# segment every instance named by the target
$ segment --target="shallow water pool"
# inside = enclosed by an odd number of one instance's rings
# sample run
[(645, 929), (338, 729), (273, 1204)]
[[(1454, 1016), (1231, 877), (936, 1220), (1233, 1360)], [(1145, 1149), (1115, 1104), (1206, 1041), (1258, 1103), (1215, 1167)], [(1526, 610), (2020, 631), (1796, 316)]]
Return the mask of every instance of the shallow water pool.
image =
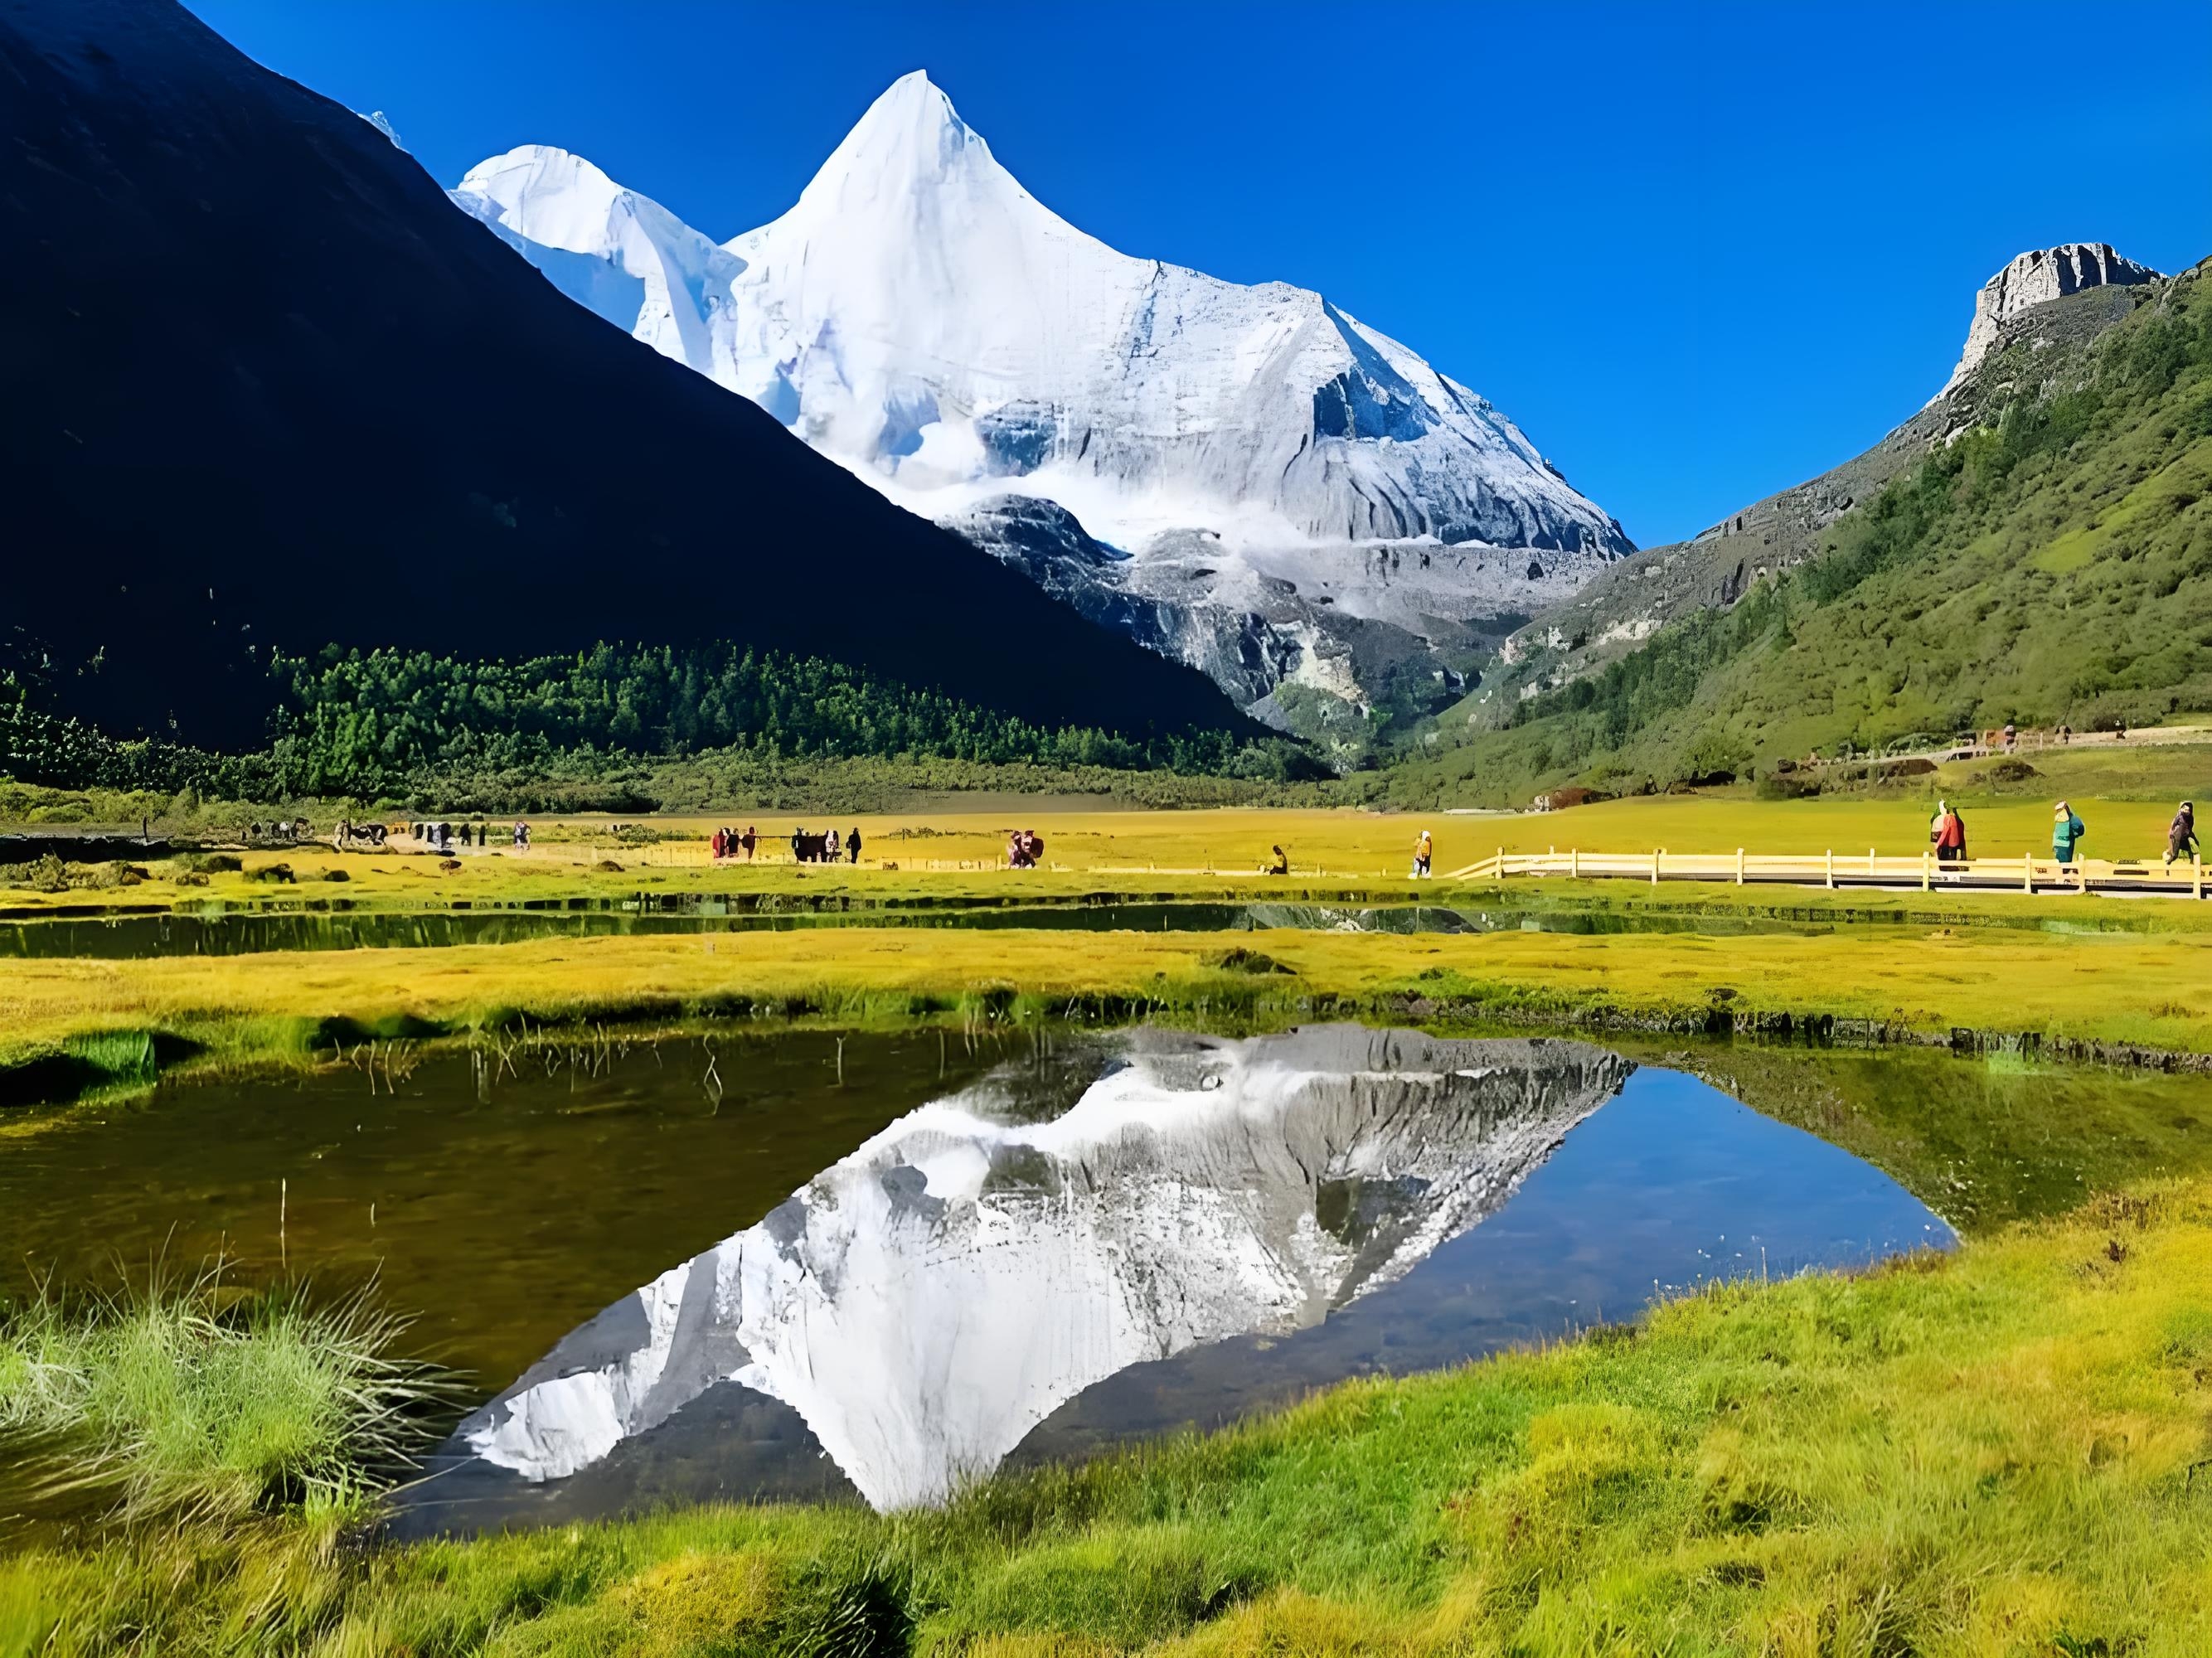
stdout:
[(1153, 1029), (1030, 1036), (971, 1048), (956, 1033), (765, 1035), (440, 1054), (395, 1076), (340, 1069), (299, 1078), (165, 1086), (144, 1106), (74, 1114), (0, 1149), (0, 1249), (70, 1284), (193, 1269), (220, 1252), (240, 1278), (306, 1275), (337, 1290), (374, 1274), (385, 1303), (418, 1314), (412, 1348), (468, 1372), (483, 1403), (399, 1503), (402, 1533), (568, 1520), (681, 1499), (845, 1496), (889, 1507), (933, 1502), (991, 1468), (1077, 1455), (1183, 1425), (1213, 1426), (1350, 1376), (1428, 1369), (1611, 1320), (1711, 1278), (1849, 1264), (1954, 1241), (1947, 1224), (1881, 1169), (1683, 1073), (1580, 1042), (1460, 1039), (1338, 1024), (1238, 1039)]

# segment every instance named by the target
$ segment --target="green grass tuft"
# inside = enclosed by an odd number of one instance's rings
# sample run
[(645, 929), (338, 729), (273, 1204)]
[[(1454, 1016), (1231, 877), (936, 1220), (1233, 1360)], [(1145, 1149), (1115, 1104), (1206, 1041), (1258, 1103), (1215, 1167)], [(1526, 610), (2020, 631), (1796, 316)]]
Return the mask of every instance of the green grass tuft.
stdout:
[(213, 1268), (191, 1281), (76, 1300), (42, 1289), (18, 1304), (0, 1308), (0, 1436), (21, 1454), (46, 1454), (56, 1486), (113, 1488), (126, 1515), (182, 1510), (221, 1521), (271, 1509), (348, 1509), (401, 1470), (451, 1389), (431, 1368), (392, 1356), (407, 1321), (375, 1308), (368, 1289), (319, 1304), (304, 1284), (233, 1295)]

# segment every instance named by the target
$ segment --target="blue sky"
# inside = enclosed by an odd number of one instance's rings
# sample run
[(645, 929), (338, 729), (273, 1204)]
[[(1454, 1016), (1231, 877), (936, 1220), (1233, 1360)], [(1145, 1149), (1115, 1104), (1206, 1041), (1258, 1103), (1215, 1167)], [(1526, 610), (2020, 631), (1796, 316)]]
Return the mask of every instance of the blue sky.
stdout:
[(869, 101), (899, 73), (924, 67), (1035, 196), (1117, 248), (1243, 281), (1279, 279), (1315, 288), (1492, 399), (1644, 545), (1680, 537), (1867, 446), (1940, 386), (1964, 337), (1976, 288), (2016, 252), (2068, 240), (2100, 240), (2168, 272), (2212, 253), (2212, 0), (2113, 7), (2012, 3), (1402, 4), (1376, 8), (1197, 0), (1093, 6), (579, 0), (188, 0), (194, 10), (256, 59), (357, 109), (381, 108), (441, 183), (519, 142), (569, 148), (721, 239), (780, 214)]

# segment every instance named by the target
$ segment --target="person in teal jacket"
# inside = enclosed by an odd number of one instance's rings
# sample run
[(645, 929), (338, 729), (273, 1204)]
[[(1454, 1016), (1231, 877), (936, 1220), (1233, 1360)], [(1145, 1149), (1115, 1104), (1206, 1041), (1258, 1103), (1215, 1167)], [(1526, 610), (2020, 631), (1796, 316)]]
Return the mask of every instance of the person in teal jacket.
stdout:
[(2066, 801), (2061, 800), (2055, 805), (2052, 836), (2052, 847), (2055, 859), (2063, 865), (2071, 864), (2080, 841), (2086, 833), (2085, 826)]

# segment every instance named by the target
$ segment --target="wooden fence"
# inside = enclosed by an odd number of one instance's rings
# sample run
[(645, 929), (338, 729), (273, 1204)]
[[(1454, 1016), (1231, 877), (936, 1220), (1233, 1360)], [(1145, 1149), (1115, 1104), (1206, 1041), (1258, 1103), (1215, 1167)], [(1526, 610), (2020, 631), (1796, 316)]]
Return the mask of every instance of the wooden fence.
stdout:
[[(2081, 859), (2063, 865), (2051, 857), (1980, 858), (1946, 864), (1928, 853), (1897, 855), (1826, 850), (1815, 853), (1670, 853), (1662, 849), (1636, 853), (1565, 851), (1504, 852), (1437, 876), (1438, 880), (1472, 883), (1546, 878), (1668, 881), (1896, 890), (2004, 891), (2049, 894), (2124, 893), (2203, 898), (2205, 871), (2200, 863)], [(571, 842), (536, 846), (513, 854), (569, 861), (607, 857), (633, 867), (709, 867), (715, 862), (703, 842), (676, 841), (645, 845), (593, 847)], [(1244, 878), (1266, 885), (1270, 878), (1257, 870), (1151, 864), (1086, 867), (1079, 872), (1102, 877), (1170, 875)], [(1005, 870), (1004, 859), (863, 856), (863, 867), (880, 868), (889, 862), (905, 871), (941, 872)], [(1405, 878), (1389, 868), (1299, 866), (1295, 879), (1388, 880)], [(787, 847), (759, 851), (754, 863), (788, 865), (794, 861)], [(1047, 861), (1046, 870), (1075, 873), (1073, 866)]]
[(1942, 864), (1929, 853), (1905, 855), (1825, 852), (1808, 854), (1755, 854), (1741, 848), (1730, 853), (1585, 853), (1574, 849), (1534, 853), (1498, 853), (1440, 878), (1456, 881), (1509, 881), (1520, 878), (1614, 878), (1735, 884), (1782, 884), (1805, 886), (2062, 893), (2116, 892), (2203, 897), (2204, 868), (2194, 861), (2164, 866), (2160, 860), (2077, 859), (2064, 865), (2051, 857), (1983, 858)]

